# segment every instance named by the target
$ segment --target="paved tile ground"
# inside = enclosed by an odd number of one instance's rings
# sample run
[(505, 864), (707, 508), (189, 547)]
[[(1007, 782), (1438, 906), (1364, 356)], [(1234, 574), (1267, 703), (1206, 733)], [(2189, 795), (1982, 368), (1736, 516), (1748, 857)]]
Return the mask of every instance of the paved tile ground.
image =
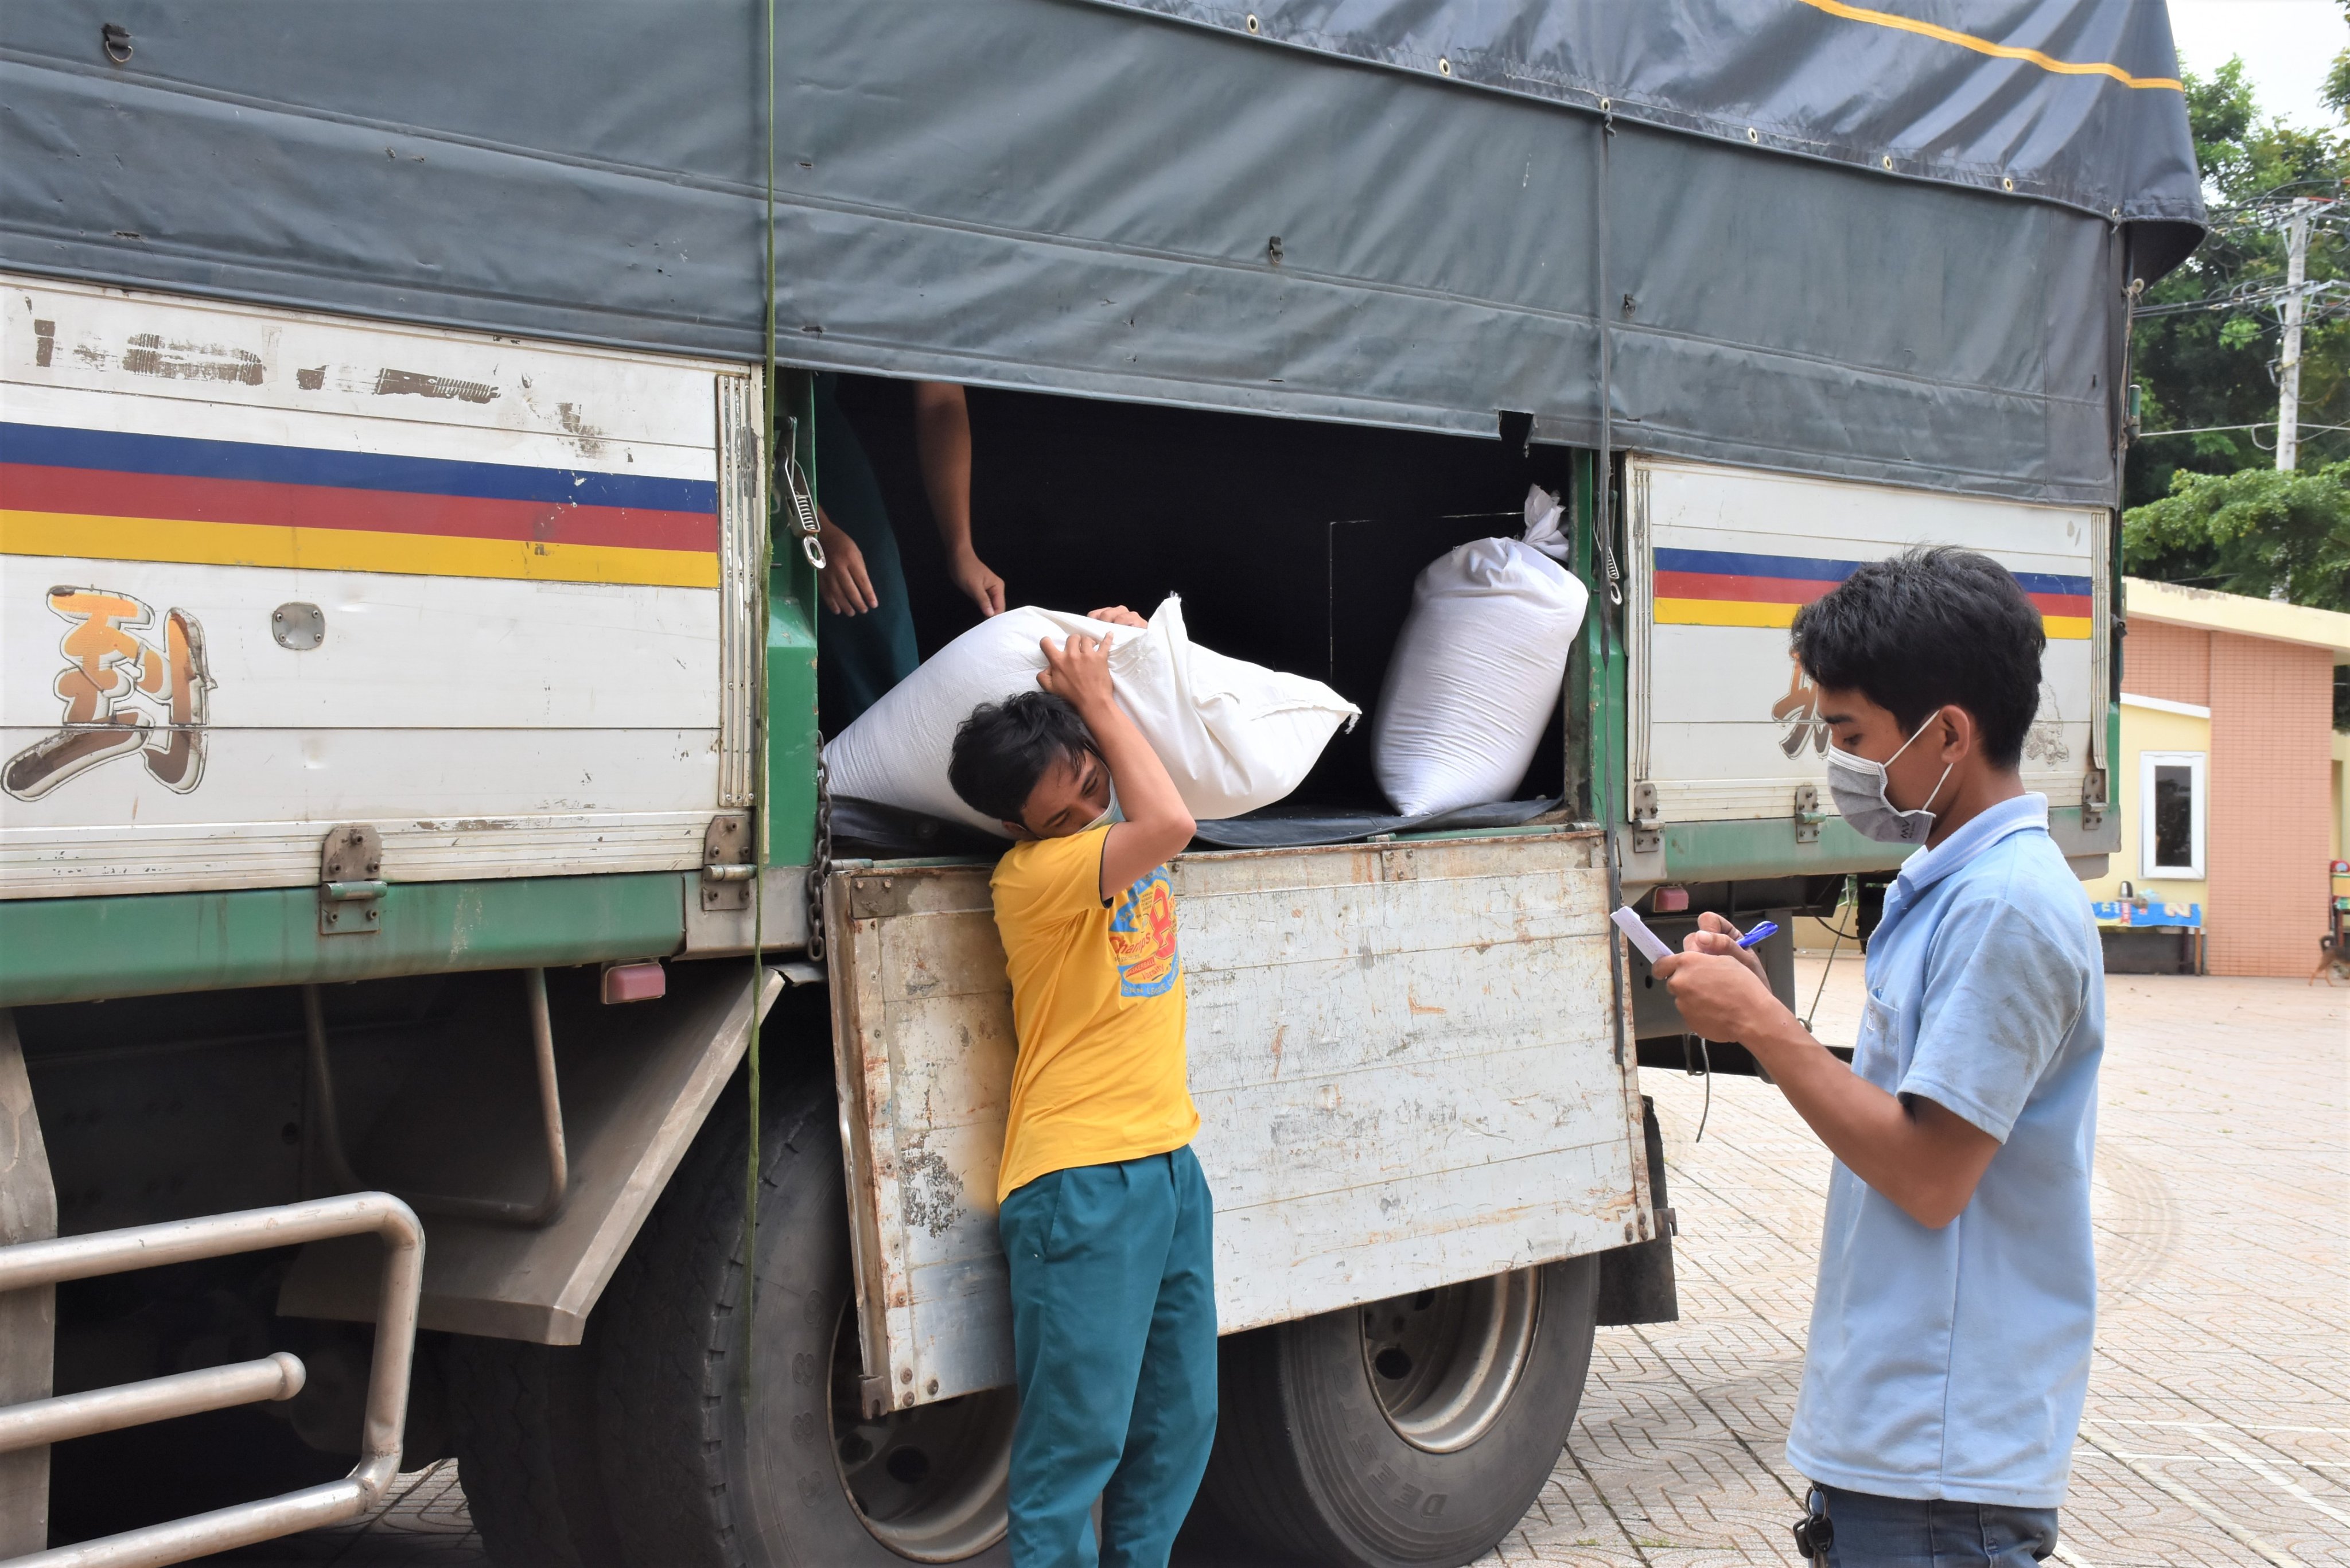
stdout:
[[(2059, 1559), (2073, 1568), (2199, 1568), (2201, 1564), (2350, 1565), (2350, 992), (2287, 981), (2115, 977), (2111, 981), (2095, 1198), (2103, 1303), (2099, 1344)], [(1535, 1510), (1486, 1563), (1690, 1568), (1794, 1562), (1786, 1532), (1800, 1485), (1782, 1451), (1799, 1374), (1828, 1160), (1774, 1090), (1752, 1079), (1725, 1078), (1712, 1085), (1651, 1072), (1679, 1220), (1679, 1324), (1602, 1331), (1574, 1440)], [(453, 1464), (403, 1478), (401, 1494), (370, 1521), (285, 1543), (285, 1556), (321, 1563), (482, 1568)], [(1858, 1007), (1858, 966), (1846, 960), (1831, 975), (1815, 1026), (1831, 1042), (1850, 1042)], [(1798, 966), (1806, 995), (1821, 971)]]
[[(2350, 1564), (2350, 992), (2292, 981), (2113, 976), (2095, 1199), (2102, 1300), (2097, 1350), (2060, 1555), (2076, 1568), (2170, 1568), (2224, 1563)], [(1534, 1511), (1489, 1563), (1681, 1567), (1795, 1562), (1787, 1532), (1802, 1481), (1786, 1465), (1783, 1445), (1798, 1383), (1828, 1160), (1775, 1091), (1753, 1079), (1719, 1079), (1701, 1144), (1702, 1083), (1649, 1071), (1644, 1086), (1657, 1100), (1679, 1226), (1677, 1259), (1683, 1321), (1650, 1328), (1602, 1330), (1573, 1446)], [(1824, 1040), (1848, 1044), (1857, 1019), (1858, 971), (1838, 963), (1814, 1024)], [(1805, 995), (1821, 971), (1801, 966)]]

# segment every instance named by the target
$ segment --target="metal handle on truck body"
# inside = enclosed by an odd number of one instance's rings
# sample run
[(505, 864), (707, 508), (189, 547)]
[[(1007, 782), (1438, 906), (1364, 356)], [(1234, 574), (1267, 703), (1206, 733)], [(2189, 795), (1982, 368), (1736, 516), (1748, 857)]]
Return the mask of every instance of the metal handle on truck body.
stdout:
[[(567, 1153), (543, 968), (523, 971), (532, 1035), (543, 1133), (548, 1168), (546, 1194), (535, 1203), (429, 1193), (402, 1193), (400, 1198), (418, 1211), (527, 1227), (542, 1225), (558, 1210), (569, 1190)], [(303, 987), (307, 1053), (320, 1127), (321, 1152), (330, 1178), (338, 1185), (354, 1189), (363, 1185), (351, 1168), (341, 1137), (319, 990), (315, 984)]]

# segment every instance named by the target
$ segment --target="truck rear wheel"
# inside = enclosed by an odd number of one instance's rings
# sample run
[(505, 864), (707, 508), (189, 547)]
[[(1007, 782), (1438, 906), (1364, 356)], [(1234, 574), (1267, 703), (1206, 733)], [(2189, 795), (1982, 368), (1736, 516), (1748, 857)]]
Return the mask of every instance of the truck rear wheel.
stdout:
[(1219, 1437), (1201, 1493), (1201, 1536), (1231, 1549), (1230, 1560), (1256, 1563), (1270, 1556), (1336, 1568), (1422, 1568), (1466, 1563), (1487, 1552), (1523, 1518), (1553, 1472), (1575, 1418), (1593, 1347), (1598, 1259), (1586, 1257), (1404, 1296), (1226, 1338), (1221, 1351)]
[(593, 1447), (594, 1370), (590, 1351), (458, 1335), (449, 1342), (446, 1380), (462, 1488), (489, 1556), (503, 1568), (618, 1568)]
[(1009, 1390), (966, 1396), (865, 1421), (856, 1406), (859, 1364), (835, 1098), (828, 1084), (781, 1094), (763, 1132), (757, 1284), (745, 1373), (741, 1258), (745, 1149), (740, 1096), (721, 1103), (688, 1165), (676, 1176), (601, 1308), (598, 1440), (615, 1527), (625, 1558), (642, 1568), (842, 1568), (916, 1562), (1003, 1564), (1010, 1438), (1017, 1404)]

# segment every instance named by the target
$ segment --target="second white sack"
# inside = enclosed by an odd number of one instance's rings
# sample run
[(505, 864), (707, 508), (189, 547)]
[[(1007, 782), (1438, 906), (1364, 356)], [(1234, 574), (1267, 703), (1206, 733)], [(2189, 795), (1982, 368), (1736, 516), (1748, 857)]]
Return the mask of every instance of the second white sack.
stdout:
[(1528, 493), (1524, 539), (1487, 538), (1461, 545), (1428, 566), (1416, 582), (1413, 604), (1392, 654), (1373, 721), (1372, 760), (1378, 783), (1399, 813), (1419, 816), (1513, 797), (1526, 774), (1561, 692), (1568, 659), (1586, 607), (1586, 588), (1562, 563), (1570, 553), (1557, 499), (1536, 487)]

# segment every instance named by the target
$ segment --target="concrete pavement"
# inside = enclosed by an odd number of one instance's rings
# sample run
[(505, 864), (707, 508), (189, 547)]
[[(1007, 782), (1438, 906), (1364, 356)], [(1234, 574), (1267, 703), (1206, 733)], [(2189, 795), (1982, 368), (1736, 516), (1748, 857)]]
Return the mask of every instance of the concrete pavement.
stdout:
[[(2059, 1559), (2084, 1568), (2250, 1563), (2350, 1564), (2350, 992), (2279, 981), (2112, 976), (2095, 1192), (2102, 1302), (2099, 1339)], [(1796, 1562), (1788, 1535), (1803, 1480), (1787, 1468), (1783, 1447), (1799, 1378), (1828, 1160), (1775, 1090), (1751, 1078), (1717, 1080), (1703, 1143), (1692, 1143), (1705, 1098), (1700, 1082), (1651, 1071), (1680, 1230), (1677, 1255), (1683, 1321), (1650, 1328), (1602, 1330), (1574, 1443), (1534, 1511), (1488, 1563), (1689, 1567)], [(1861, 997), (1857, 964), (1839, 961), (1814, 1026), (1824, 1040), (1850, 1043)], [(1808, 998), (1821, 971), (1800, 965), (1800, 995)]]

